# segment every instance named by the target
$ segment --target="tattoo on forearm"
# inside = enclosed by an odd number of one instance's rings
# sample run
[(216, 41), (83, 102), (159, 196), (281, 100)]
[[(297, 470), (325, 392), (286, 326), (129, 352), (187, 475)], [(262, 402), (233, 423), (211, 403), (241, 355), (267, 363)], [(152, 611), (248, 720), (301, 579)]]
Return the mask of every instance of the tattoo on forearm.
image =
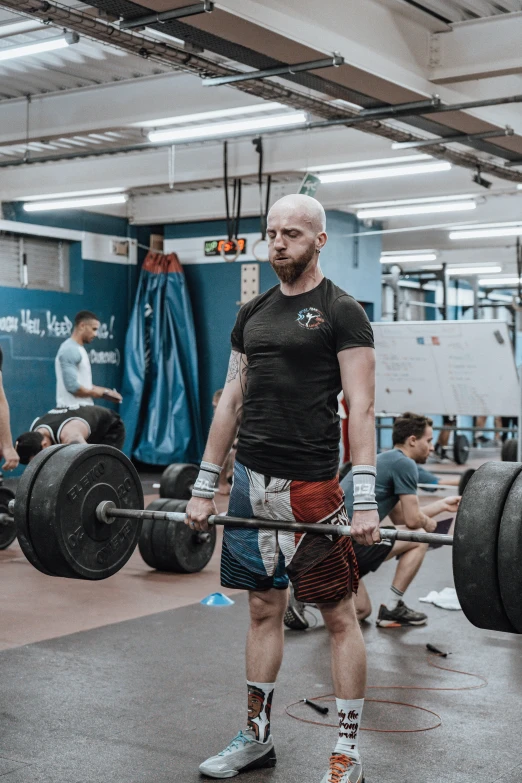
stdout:
[(231, 356), (229, 362), (228, 370), (226, 379), (226, 383), (233, 381), (237, 376), (239, 372), (239, 356), (241, 355), (236, 352), (232, 351)]
[(240, 363), (240, 379), (241, 387), (243, 395), (245, 395), (246, 391), (247, 382), (248, 378), (247, 377), (248, 365), (246, 360), (243, 354), (241, 354)]

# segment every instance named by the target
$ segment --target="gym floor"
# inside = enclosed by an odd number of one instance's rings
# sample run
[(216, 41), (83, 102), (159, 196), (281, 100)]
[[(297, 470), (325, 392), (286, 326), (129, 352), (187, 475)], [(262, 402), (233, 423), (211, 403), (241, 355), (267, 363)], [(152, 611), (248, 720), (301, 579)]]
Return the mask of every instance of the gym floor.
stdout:
[[(246, 595), (229, 591), (235, 605), (218, 609), (200, 605), (200, 598), (219, 589), (219, 545), (210, 564), (200, 574), (176, 576), (152, 572), (136, 553), (121, 573), (104, 582), (94, 583), (47, 578), (30, 567), (15, 544), (0, 554), (0, 580), (4, 607), (0, 643), (3, 678), (2, 735), (0, 742), (0, 775), (9, 783), (172, 783), (199, 781), (198, 763), (224, 747), (245, 721), (244, 638), (247, 621)], [(378, 630), (372, 621), (363, 625), (369, 660), (369, 685), (387, 687), (368, 691), (368, 698), (404, 702), (431, 710), (443, 718), (440, 728), (406, 734), (395, 731), (427, 728), (439, 722), (436, 715), (397, 705), (367, 701), (362, 728), (383, 729), (390, 733), (363, 732), (361, 743), (367, 782), (475, 783), (484, 778), (490, 783), (522, 783), (522, 761), (519, 748), (520, 706), (517, 694), (522, 686), (521, 641), (518, 636), (481, 631), (470, 625), (461, 614), (418, 603), (419, 597), (451, 585), (451, 551), (445, 547), (430, 553), (407, 596), (410, 605), (425, 610), (430, 618), (426, 628)], [(284, 713), (287, 704), (331, 692), (327, 636), (316, 612), (312, 610), (318, 625), (304, 633), (286, 631), (286, 651), (273, 709), (273, 727), (279, 763), (275, 769), (244, 774), (243, 779), (252, 782), (316, 783), (322, 778), (336, 730), (296, 721)], [(375, 607), (391, 581), (394, 564), (388, 563), (365, 580)], [(431, 668), (428, 662), (487, 678), (487, 688), (458, 690), (482, 684), (480, 679)], [(324, 719), (304, 704), (294, 708), (300, 717), (324, 723)], [(427, 642), (452, 655), (445, 659), (426, 654)], [(492, 454), (476, 451), (466, 466), (476, 467)], [(437, 471), (455, 471), (455, 467), (433, 466)], [(227, 498), (219, 497), (220, 511), (226, 508)], [(144, 490), (150, 493), (151, 483), (146, 476)]]

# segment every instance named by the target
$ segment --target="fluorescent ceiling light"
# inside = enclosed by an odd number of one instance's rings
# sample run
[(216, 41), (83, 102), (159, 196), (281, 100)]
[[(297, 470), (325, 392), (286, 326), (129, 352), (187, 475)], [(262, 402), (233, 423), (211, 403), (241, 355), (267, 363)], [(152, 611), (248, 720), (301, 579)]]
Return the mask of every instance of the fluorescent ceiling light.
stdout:
[(409, 205), (409, 206), (367, 209), (358, 211), (356, 216), (360, 219), (379, 218), (424, 214), (435, 213), (441, 213), (455, 211), (468, 211), (476, 208), (476, 203), (473, 201), (463, 201), (459, 202), (453, 202), (433, 204)]
[(391, 167), (380, 167), (372, 169), (364, 169), (352, 171), (340, 171), (335, 173), (319, 175), (319, 178), (322, 184), (362, 180), (369, 180), (381, 178), (387, 178), (437, 172), (448, 171), (451, 167), (451, 163), (444, 161), (435, 161), (423, 163)]
[(173, 142), (193, 141), (198, 139), (213, 138), (247, 132), (260, 132), (264, 130), (288, 127), (301, 125), (307, 122), (306, 114), (302, 112), (293, 112), (293, 113), (227, 122), (205, 124), (161, 131), (154, 131), (149, 133), (149, 140), (154, 143), (161, 142)]
[(489, 238), (514, 236), (518, 236), (522, 235), (522, 223), (508, 222), (510, 223), (502, 223), (478, 225), (468, 229), (461, 229), (449, 232), (449, 236), (450, 240)]
[(495, 285), (504, 286), (508, 287), (516, 285), (518, 286), (519, 282), (519, 278), (515, 277), (508, 277), (504, 278), (491, 278), (479, 279), (479, 284), (487, 286), (491, 285)]
[(346, 107), (357, 110), (362, 110), (364, 107), (358, 104), (342, 99), (336, 99), (332, 101), (331, 100), (332, 105), (346, 106)]
[(497, 274), (502, 271), (502, 266), (479, 266), (477, 267), (453, 267), (447, 269), (447, 274), (451, 276), (457, 275), (461, 275), (466, 276), (466, 275), (489, 274)]
[(83, 198), (33, 202), (24, 204), (24, 211), (29, 212), (35, 212), (52, 210), (75, 209), (89, 207), (122, 204), (127, 201), (127, 195), (122, 193), (112, 195), (87, 197)]
[(436, 204), (454, 201), (463, 201), (472, 200), (477, 197), (472, 194), (459, 194), (461, 195), (437, 196), (418, 198), (383, 201), (379, 202), (369, 202), (359, 203), (348, 205), (354, 208), (361, 209), (370, 209), (382, 207), (389, 207), (396, 206), (398, 207), (410, 205), (438, 203)]
[(53, 193), (41, 195), (35, 195), (17, 198), (16, 201), (32, 202), (36, 201), (66, 199), (69, 198), (93, 196), (96, 195), (102, 196), (108, 194), (120, 193), (124, 192), (124, 188), (120, 187), (115, 187), (113, 188), (96, 189), (88, 190), (67, 192)]
[(373, 159), (358, 161), (353, 161), (344, 163), (328, 164), (308, 167), (302, 171), (308, 171), (312, 173), (318, 173), (324, 171), (337, 171), (356, 168), (356, 169), (379, 166), (402, 165), (422, 161), (433, 160), (432, 156), (425, 154), (417, 154), (419, 155), (398, 156), (391, 158)]
[(0, 38), (7, 37), (33, 31), (44, 28), (45, 26), (43, 22), (35, 19), (22, 21), (9, 24), (4, 24), (0, 26)]
[(9, 47), (0, 49), (0, 61), (3, 61), (26, 56), (30, 56), (65, 48), (79, 41), (79, 35), (68, 33), (66, 35), (55, 38), (51, 38), (33, 43)]
[(152, 37), (168, 43), (184, 46), (185, 42), (181, 39), (150, 27), (146, 26), (144, 32), (148, 35)]
[(398, 263), (396, 264), (415, 262), (422, 262), (437, 261), (437, 254), (434, 252), (418, 252), (416, 253), (406, 253), (402, 255), (397, 253), (386, 254), (382, 254), (380, 258), (380, 264), (389, 264)]
[(181, 115), (135, 123), (133, 127), (149, 127), (153, 128), (183, 124), (183, 125), (194, 122), (201, 122), (252, 114), (262, 114), (284, 109), (284, 105), (277, 102), (265, 102), (265, 103), (239, 107), (223, 109), (186, 115)]

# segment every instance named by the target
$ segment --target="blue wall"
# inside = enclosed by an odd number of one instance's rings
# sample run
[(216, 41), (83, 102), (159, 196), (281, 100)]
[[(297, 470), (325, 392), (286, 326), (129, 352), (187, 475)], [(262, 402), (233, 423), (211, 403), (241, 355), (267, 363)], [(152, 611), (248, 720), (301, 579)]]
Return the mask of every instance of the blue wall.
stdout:
[[(95, 384), (118, 388), (121, 384), (124, 340), (140, 267), (93, 261), (81, 257), (81, 242), (74, 242), (70, 248), (71, 276), (71, 293), (0, 287), (0, 345), (4, 354), (3, 380), (11, 411), (11, 425), (14, 438), (29, 427), (34, 418), (55, 405), (55, 386), (54, 359), (60, 343), (70, 334), (71, 324), (77, 311), (84, 309), (94, 310), (102, 322), (101, 336), (86, 348), (92, 355), (93, 380)], [(90, 231), (110, 235), (131, 236), (126, 220), (96, 214), (76, 213), (30, 216), (19, 212), (18, 205), (4, 205), (4, 218), (56, 227)], [(139, 236), (147, 244), (146, 232)], [(134, 237), (139, 233), (133, 228)]]
[[(230, 335), (239, 309), (241, 265), (241, 258), (235, 263), (186, 264), (184, 268), (193, 308), (198, 351), (203, 432), (209, 430), (212, 414), (212, 394), (223, 385), (230, 353)], [(359, 224), (354, 216), (331, 210), (327, 214), (328, 243), (321, 254), (321, 265), (326, 276), (366, 305), (371, 318), (380, 319), (381, 309), (381, 271), (379, 262), (381, 247), (380, 236), (355, 239), (344, 235), (356, 232)], [(228, 234), (224, 220), (170, 225), (165, 226), (165, 239), (173, 240), (191, 237), (224, 237)], [(260, 263), (260, 292), (265, 291), (279, 281), (268, 263)], [(259, 229), (259, 217), (241, 220), (240, 234), (257, 233)]]

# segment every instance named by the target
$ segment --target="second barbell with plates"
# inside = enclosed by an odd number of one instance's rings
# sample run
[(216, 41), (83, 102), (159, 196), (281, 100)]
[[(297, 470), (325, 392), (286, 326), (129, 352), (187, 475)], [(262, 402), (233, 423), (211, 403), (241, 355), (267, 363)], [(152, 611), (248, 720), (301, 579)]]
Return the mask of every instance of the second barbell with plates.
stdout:
[[(151, 509), (143, 510), (143, 493), (139, 477), (132, 463), (117, 449), (107, 446), (74, 445), (50, 447), (35, 457), (22, 476), (14, 503), (14, 515), (21, 547), (28, 560), (39, 570), (48, 575), (94, 580), (107, 578), (120, 570), (132, 555), (138, 543), (145, 519), (154, 522), (149, 536), (154, 557), (162, 557), (154, 549), (154, 528), (159, 522), (184, 525), (184, 510), (172, 511)], [(483, 465), (472, 475), (465, 489), (455, 523), (455, 537), (427, 533), (422, 530), (381, 529), (381, 535), (388, 539), (453, 545), (453, 570), (458, 597), (465, 615), (477, 627), (522, 634), (522, 515), (519, 511), (522, 500), (522, 464), (490, 463)], [(284, 521), (215, 516), (210, 518), (211, 532), (219, 524), (242, 528), (261, 528), (319, 535), (351, 535), (349, 526), (295, 523)], [(198, 535), (181, 527), (178, 532), (185, 535)], [(204, 546), (210, 542), (203, 540), (193, 546)], [(165, 533), (165, 528), (157, 535), (158, 541)]]

